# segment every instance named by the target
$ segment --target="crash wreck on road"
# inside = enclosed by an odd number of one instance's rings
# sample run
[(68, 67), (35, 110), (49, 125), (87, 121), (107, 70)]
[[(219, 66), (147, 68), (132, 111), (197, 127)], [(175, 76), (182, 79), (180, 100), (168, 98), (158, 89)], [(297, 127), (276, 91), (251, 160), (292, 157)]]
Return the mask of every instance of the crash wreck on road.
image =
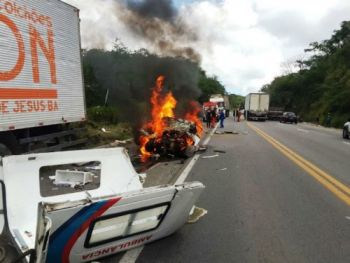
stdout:
[(0, 172), (1, 188), (1, 202), (4, 213), (0, 214), (2, 232), (0, 240), (0, 259), (5, 259), (9, 262), (87, 262), (157, 240), (173, 233), (185, 223), (192, 208), (205, 186), (198, 182), (175, 185), (166, 185), (143, 188), (141, 176), (135, 172), (126, 150), (122, 148), (97, 149), (10, 156), (1, 159)]
[(141, 135), (139, 138), (140, 144), (140, 152), (144, 161), (153, 156), (164, 156), (191, 157), (195, 151), (200, 147), (198, 146), (203, 130), (202, 123), (198, 116), (198, 115), (201, 110), (197, 103), (193, 102), (190, 102), (189, 109), (182, 118), (176, 118), (174, 112), (177, 102), (171, 91), (165, 94), (162, 93), (164, 86), (165, 76), (159, 76), (153, 89), (150, 101), (152, 108), (150, 121), (143, 125), (140, 131)]

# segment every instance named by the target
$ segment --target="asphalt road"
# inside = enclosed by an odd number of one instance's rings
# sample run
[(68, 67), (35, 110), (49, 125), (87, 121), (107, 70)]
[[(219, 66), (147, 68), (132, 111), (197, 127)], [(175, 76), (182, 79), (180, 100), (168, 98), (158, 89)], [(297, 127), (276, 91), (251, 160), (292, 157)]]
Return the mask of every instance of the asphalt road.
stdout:
[[(140, 263), (147, 262), (312, 262), (323, 263), (350, 262), (350, 206), (312, 176), (252, 129), (244, 123), (235, 124), (234, 128), (240, 134), (217, 134), (212, 137), (208, 150), (202, 157), (216, 154), (214, 150), (226, 151), (217, 157), (205, 159), (200, 157), (186, 181), (200, 181), (206, 185), (206, 189), (200, 198), (197, 205), (208, 210), (208, 214), (195, 223), (186, 225), (172, 236), (145, 246), (136, 262)], [(295, 125), (272, 122), (260, 123), (253, 121), (253, 125), (283, 144), (348, 187), (350, 183), (350, 141), (343, 140), (339, 131), (315, 127), (302, 124)], [(226, 129), (232, 130), (233, 125), (232, 120), (226, 120)]]

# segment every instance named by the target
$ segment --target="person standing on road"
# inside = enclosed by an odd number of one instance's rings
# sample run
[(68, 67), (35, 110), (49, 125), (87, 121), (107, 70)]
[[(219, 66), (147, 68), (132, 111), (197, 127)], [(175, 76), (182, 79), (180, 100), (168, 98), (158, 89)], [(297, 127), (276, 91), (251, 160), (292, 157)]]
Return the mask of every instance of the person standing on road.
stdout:
[(206, 111), (206, 117), (205, 115), (206, 121), (206, 127), (209, 128), (210, 128), (211, 120), (211, 113), (209, 109)]
[(217, 116), (216, 118), (216, 113), (215, 109), (212, 109), (210, 118), (211, 122), (211, 128), (214, 128), (215, 126), (215, 124), (217, 120), (216, 121)]
[(224, 128), (224, 123), (225, 115), (223, 110), (220, 110), (219, 113), (220, 127), (220, 128)]

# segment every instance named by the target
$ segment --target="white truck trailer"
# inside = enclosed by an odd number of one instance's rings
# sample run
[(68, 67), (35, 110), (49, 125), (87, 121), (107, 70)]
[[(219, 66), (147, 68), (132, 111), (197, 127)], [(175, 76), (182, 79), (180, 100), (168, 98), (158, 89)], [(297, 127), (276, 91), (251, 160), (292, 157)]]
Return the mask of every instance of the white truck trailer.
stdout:
[(246, 96), (245, 101), (245, 115), (247, 120), (257, 120), (266, 121), (268, 117), (269, 106), (269, 102), (270, 98), (269, 99), (269, 94), (263, 93), (251, 93)]
[[(54, 140), (61, 141), (62, 137), (70, 136), (73, 132), (62, 129), (69, 123), (85, 120), (86, 116), (81, 56), (79, 14), (79, 10), (59, 0), (47, 0), (43, 1), (33, 0), (22, 1), (18, 0), (10, 0), (8, 1), (0, 1), (0, 89), (0, 156), (7, 155), (13, 153), (29, 152), (36, 149), (39, 141), (42, 148), (49, 141), (52, 150), (59, 150), (63, 147), (55, 145)], [(81, 143), (76, 141), (64, 145), (65, 146)]]

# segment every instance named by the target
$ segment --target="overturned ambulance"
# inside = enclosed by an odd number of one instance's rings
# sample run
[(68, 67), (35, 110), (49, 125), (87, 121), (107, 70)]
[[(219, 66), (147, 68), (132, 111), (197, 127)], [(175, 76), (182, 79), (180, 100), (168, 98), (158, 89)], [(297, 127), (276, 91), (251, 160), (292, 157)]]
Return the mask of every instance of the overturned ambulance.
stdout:
[(157, 240), (173, 233), (185, 223), (192, 208), (204, 187), (201, 183), (196, 182), (179, 185), (168, 185), (143, 188), (139, 174), (136, 173), (124, 148), (110, 148), (108, 149), (98, 149), (10, 156), (1, 159), (0, 171), (2, 204), (2, 212), (0, 216), (0, 221), (2, 233), (0, 243), (0, 262), (11, 262), (15, 261), (32, 262), (87, 262)]

